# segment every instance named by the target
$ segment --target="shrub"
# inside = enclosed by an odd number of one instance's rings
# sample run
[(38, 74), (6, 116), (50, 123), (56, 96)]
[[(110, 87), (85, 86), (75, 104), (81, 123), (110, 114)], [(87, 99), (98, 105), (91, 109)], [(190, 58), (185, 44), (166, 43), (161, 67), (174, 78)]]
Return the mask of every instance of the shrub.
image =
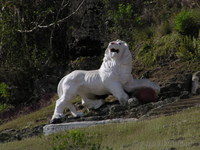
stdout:
[(128, 22), (129, 22), (132, 17), (132, 7), (128, 2), (125, 6), (125, 4), (119, 4), (118, 6), (118, 10), (115, 12), (114, 17), (114, 23), (116, 24), (120, 24), (124, 25)]
[(180, 45), (176, 54), (178, 58), (179, 58), (184, 61), (187, 60), (198, 60), (200, 57), (200, 39), (196, 39), (191, 37), (185, 36), (186, 37), (182, 37), (182, 39), (180, 43)]
[(8, 85), (5, 83), (0, 83), (0, 112), (2, 112), (10, 108), (12, 106), (8, 104), (7, 105), (8, 101), (9, 97), (10, 99), (10, 93)]
[(200, 26), (199, 21), (200, 17), (197, 17), (199, 13), (198, 11), (190, 11), (182, 10), (180, 13), (179, 12), (175, 18), (175, 26), (177, 31), (182, 34), (191, 36), (198, 37), (199, 28)]
[(8, 99), (10, 96), (9, 90), (8, 89), (8, 85), (5, 83), (0, 83), (0, 104), (2, 104), (2, 108), (4, 108), (5, 104), (4, 106), (4, 103), (7, 103)]
[(140, 15), (140, 14), (135, 7), (136, 2), (128, 1), (120, 1), (116, 0), (114, 1), (110, 1), (104, 0), (104, 6), (105, 12), (104, 16), (106, 21), (107, 19), (108, 31), (116, 38), (121, 38), (126, 41), (129, 42), (129, 41), (133, 41), (133, 36), (134, 30), (142, 25), (142, 19)]
[(156, 31), (159, 37), (160, 36), (161, 37), (166, 35), (172, 33), (173, 29), (172, 30), (172, 25), (168, 22), (163, 22), (165, 23), (161, 23), (158, 27), (157, 31)]
[[(0, 113), (10, 109), (11, 107), (12, 109), (12, 106), (7, 104), (1, 104), (0, 102)], [(1, 121), (3, 122), (3, 120), (1, 120), (0, 121), (0, 125), (1, 123)]]
[(8, 89), (8, 85), (4, 83), (0, 83), (0, 97), (5, 98), (9, 97)]
[(53, 144), (52, 149), (55, 150), (100, 150), (101, 147), (99, 143), (97, 142), (93, 142), (95, 141), (91, 139), (95, 138), (91, 136), (90, 135), (85, 133), (78, 130), (70, 130), (72, 131), (68, 131), (61, 135), (57, 135), (53, 137)]
[(126, 4), (118, 4), (117, 9), (118, 10), (114, 10), (110, 13), (113, 17), (114, 26), (111, 29), (112, 33), (114, 31), (117, 35), (117, 36), (121, 38), (122, 37), (131, 37), (130, 31), (133, 27), (135, 18), (133, 14), (133, 12), (132, 5), (128, 3), (124, 3)]

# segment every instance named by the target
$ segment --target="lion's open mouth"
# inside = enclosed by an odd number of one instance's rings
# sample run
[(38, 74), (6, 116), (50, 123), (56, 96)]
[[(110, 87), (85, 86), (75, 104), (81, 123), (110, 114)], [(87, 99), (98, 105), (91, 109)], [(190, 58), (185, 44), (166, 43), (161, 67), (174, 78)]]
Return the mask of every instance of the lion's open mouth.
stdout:
[(120, 50), (116, 49), (113, 48), (109, 50), (112, 52), (120, 53), (119, 52), (119, 51)]

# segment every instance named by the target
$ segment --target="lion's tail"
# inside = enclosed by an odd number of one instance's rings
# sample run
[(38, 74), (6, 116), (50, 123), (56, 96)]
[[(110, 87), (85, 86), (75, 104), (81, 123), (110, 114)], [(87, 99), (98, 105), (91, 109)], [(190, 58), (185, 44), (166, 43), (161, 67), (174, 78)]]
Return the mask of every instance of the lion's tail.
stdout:
[(57, 93), (60, 99), (61, 95), (62, 97), (63, 91), (62, 85), (65, 78), (64, 76), (60, 81), (57, 88)]

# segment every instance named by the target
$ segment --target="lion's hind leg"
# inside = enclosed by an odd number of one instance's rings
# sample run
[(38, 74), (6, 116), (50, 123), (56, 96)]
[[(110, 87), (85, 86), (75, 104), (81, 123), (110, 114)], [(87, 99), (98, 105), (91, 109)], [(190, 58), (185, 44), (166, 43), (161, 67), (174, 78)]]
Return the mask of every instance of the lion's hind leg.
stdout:
[(56, 107), (55, 105), (54, 113), (51, 120), (50, 121), (51, 124), (60, 123), (62, 122), (62, 120), (65, 116), (63, 113), (64, 110), (66, 106), (64, 99), (64, 98), (62, 95), (56, 102)]
[(89, 109), (97, 109), (103, 105), (105, 103), (104, 100), (100, 99), (96, 100), (91, 100), (87, 98), (83, 98), (82, 101), (82, 105), (83, 105)]

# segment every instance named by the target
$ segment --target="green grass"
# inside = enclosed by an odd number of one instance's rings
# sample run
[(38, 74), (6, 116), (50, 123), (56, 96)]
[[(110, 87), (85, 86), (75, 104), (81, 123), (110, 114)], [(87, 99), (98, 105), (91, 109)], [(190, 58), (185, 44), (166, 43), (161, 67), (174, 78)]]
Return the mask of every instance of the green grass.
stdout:
[(33, 137), (35, 138), (31, 138), (23, 140), (24, 141), (11, 142), (3, 144), (0, 144), (1, 150), (51, 150), (51, 147), (49, 143), (46, 139), (45, 137)]
[(136, 122), (135, 123), (117, 124), (113, 126), (108, 125), (101, 128), (93, 127), (85, 131), (90, 130), (90, 132), (100, 133), (102, 140), (102, 145), (106, 146), (110, 146), (114, 149), (129, 149), (140, 150), (138, 149), (145, 150), (160, 150), (165, 148), (174, 147), (182, 150), (187, 149), (199, 149), (200, 147), (190, 147), (191, 143), (200, 142), (200, 111), (199, 107), (188, 110), (176, 115), (167, 117), (161, 117), (156, 119)]
[[(128, 123), (118, 124), (114, 124), (101, 126), (91, 127), (83, 129), (79, 129), (78, 131), (89, 134), (89, 136), (95, 137), (91, 140), (98, 141), (101, 145), (101, 149), (106, 149), (106, 147), (112, 148), (114, 150), (120, 150), (124, 149), (131, 150), (160, 150), (168, 148), (174, 147), (181, 150), (199, 150), (200, 146), (191, 146), (195, 143), (200, 143), (200, 108), (196, 107), (182, 112), (173, 116), (162, 117), (154, 119)], [(35, 150), (47, 150), (52, 149), (52, 143), (59, 145), (61, 142), (55, 143), (55, 141), (52, 141), (52, 136), (43, 136), (41, 137), (36, 137), (27, 139), (22, 141), (18, 141), (2, 144), (0, 144), (1, 150), (15, 150), (19, 149), (28, 150), (28, 149)], [(53, 136), (60, 136), (67, 133), (61, 133)]]
[[(53, 101), (53, 104), (50, 105), (32, 113), (22, 116), (16, 119), (10, 121), (1, 125), (0, 126), (0, 131), (2, 131), (8, 129), (15, 129), (32, 128), (40, 125), (47, 124), (48, 122), (51, 118), (53, 114), (55, 106), (55, 102), (57, 99), (58, 98), (57, 95), (50, 100)], [(80, 97), (76, 97), (72, 102), (76, 102), (80, 101)]]
[(37, 111), (24, 116), (22, 116), (18, 118), (8, 122), (1, 125), (0, 126), (0, 131), (2, 131), (8, 129), (17, 129), (30, 128), (44, 124), (46, 124), (51, 117), (52, 113), (53, 115), (54, 107), (56, 105), (52, 104), (48, 106), (41, 109)]

